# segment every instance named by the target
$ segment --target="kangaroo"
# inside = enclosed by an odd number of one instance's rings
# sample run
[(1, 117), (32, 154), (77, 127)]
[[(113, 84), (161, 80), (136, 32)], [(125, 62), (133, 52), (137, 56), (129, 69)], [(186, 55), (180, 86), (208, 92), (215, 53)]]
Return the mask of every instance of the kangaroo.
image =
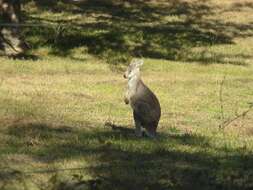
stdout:
[(128, 104), (130, 103), (131, 107), (133, 110), (133, 114), (135, 125), (135, 132), (136, 136), (141, 137), (143, 133), (143, 128), (146, 129), (145, 132), (148, 137), (154, 138), (156, 135), (156, 130), (160, 119), (161, 113), (160, 103), (154, 93), (145, 85), (141, 79), (140, 70), (140, 66), (143, 65), (143, 60), (139, 60), (133, 59), (124, 74), (124, 78), (128, 79), (127, 89), (124, 100), (125, 103)]

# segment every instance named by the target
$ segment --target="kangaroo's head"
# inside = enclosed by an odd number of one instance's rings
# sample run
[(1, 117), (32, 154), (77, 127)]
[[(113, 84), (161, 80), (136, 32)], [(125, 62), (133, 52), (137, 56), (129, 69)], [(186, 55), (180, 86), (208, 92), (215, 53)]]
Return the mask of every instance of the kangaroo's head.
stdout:
[(129, 80), (134, 77), (140, 77), (140, 66), (143, 65), (143, 60), (133, 59), (127, 69), (125, 73), (124, 74), (124, 78), (128, 79)]

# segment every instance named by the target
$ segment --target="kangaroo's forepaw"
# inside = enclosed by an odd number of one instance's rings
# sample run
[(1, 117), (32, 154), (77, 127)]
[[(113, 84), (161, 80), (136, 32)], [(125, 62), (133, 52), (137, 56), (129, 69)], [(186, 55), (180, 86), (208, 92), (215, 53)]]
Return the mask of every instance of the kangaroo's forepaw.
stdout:
[(125, 104), (129, 104), (129, 100), (126, 98), (124, 98), (124, 100)]

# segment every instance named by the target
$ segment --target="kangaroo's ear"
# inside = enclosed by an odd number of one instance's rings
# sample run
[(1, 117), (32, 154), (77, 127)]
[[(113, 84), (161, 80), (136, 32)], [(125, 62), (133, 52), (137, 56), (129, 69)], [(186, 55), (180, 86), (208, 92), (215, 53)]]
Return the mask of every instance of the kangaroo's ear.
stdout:
[(144, 64), (144, 63), (143, 59), (139, 59), (141, 60), (138, 60), (138, 65), (140, 66)]
[(143, 65), (144, 62), (143, 59), (133, 59), (130, 64), (131, 65), (139, 67), (142, 65)]

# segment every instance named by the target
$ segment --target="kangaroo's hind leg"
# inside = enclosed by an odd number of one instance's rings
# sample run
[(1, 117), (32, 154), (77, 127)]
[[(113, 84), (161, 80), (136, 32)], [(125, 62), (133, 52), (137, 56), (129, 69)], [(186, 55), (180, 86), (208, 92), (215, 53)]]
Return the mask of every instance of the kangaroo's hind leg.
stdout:
[(145, 132), (146, 135), (151, 138), (155, 138), (156, 136), (156, 130), (158, 123), (154, 122), (152, 123), (148, 126), (145, 127), (146, 131)]
[(142, 132), (142, 125), (140, 120), (138, 116), (135, 111), (133, 113), (135, 125), (135, 135), (138, 137), (142, 137), (143, 133)]

